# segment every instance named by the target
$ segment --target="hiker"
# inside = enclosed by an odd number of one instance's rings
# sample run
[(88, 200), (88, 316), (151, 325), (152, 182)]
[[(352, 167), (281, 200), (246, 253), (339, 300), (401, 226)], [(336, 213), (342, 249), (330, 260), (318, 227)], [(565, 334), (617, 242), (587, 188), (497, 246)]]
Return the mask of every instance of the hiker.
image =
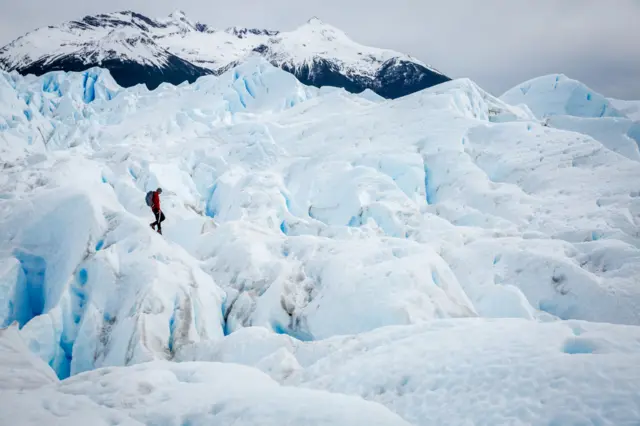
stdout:
[(157, 188), (157, 191), (149, 191), (146, 196), (146, 201), (149, 206), (154, 214), (156, 221), (150, 224), (151, 228), (155, 230), (157, 224), (157, 232), (162, 235), (161, 222), (165, 220), (165, 216), (160, 207), (160, 200), (159, 196), (162, 192), (162, 188)]

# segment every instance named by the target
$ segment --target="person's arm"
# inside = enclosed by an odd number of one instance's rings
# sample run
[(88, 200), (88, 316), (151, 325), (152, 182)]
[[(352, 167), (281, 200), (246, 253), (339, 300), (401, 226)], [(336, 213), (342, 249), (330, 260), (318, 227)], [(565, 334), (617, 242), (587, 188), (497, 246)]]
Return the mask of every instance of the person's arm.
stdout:
[(157, 192), (154, 192), (153, 199), (153, 203), (157, 210), (160, 210), (160, 201), (159, 196)]

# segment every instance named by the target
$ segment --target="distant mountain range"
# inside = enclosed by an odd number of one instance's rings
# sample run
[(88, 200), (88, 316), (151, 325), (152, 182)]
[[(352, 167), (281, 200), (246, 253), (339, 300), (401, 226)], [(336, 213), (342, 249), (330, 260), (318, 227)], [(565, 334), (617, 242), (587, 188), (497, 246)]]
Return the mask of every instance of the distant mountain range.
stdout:
[(142, 83), (152, 90), (162, 83), (180, 84), (185, 81), (193, 82), (200, 76), (212, 74), (217, 75), (240, 63), (250, 55), (261, 55), (274, 65), (295, 75), (302, 83), (318, 87), (325, 86), (341, 87), (351, 92), (360, 92), (368, 88), (386, 98), (397, 98), (449, 80), (447, 76), (414, 58), (394, 51), (364, 46), (352, 41), (344, 32), (315, 18), (293, 31), (284, 32), (236, 27), (220, 30), (189, 20), (182, 11), (175, 12), (163, 19), (152, 19), (131, 10), (85, 17), (81, 20), (40, 28), (26, 34), (0, 49), (0, 67), (8, 71), (15, 70), (22, 74), (40, 75), (53, 70), (80, 71), (96, 66), (108, 69), (120, 86), (127, 87)]

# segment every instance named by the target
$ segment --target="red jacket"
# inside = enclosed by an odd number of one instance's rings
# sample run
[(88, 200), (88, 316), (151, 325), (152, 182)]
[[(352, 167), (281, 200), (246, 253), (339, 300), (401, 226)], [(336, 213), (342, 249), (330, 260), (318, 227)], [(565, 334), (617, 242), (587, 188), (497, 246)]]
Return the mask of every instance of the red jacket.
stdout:
[(159, 211), (160, 209), (160, 200), (159, 195), (157, 191), (154, 191), (153, 194), (152, 201), (152, 205), (151, 207), (153, 211)]

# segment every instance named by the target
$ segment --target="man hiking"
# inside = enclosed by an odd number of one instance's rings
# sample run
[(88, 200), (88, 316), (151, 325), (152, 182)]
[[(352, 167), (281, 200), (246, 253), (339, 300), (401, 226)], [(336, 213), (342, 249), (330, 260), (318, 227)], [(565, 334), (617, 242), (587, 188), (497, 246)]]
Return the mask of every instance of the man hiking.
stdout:
[(149, 206), (154, 214), (156, 221), (150, 224), (151, 228), (155, 230), (157, 224), (157, 232), (162, 235), (161, 222), (165, 220), (165, 216), (160, 208), (160, 198), (159, 196), (162, 192), (162, 188), (157, 188), (157, 191), (149, 191), (146, 196), (146, 201)]

